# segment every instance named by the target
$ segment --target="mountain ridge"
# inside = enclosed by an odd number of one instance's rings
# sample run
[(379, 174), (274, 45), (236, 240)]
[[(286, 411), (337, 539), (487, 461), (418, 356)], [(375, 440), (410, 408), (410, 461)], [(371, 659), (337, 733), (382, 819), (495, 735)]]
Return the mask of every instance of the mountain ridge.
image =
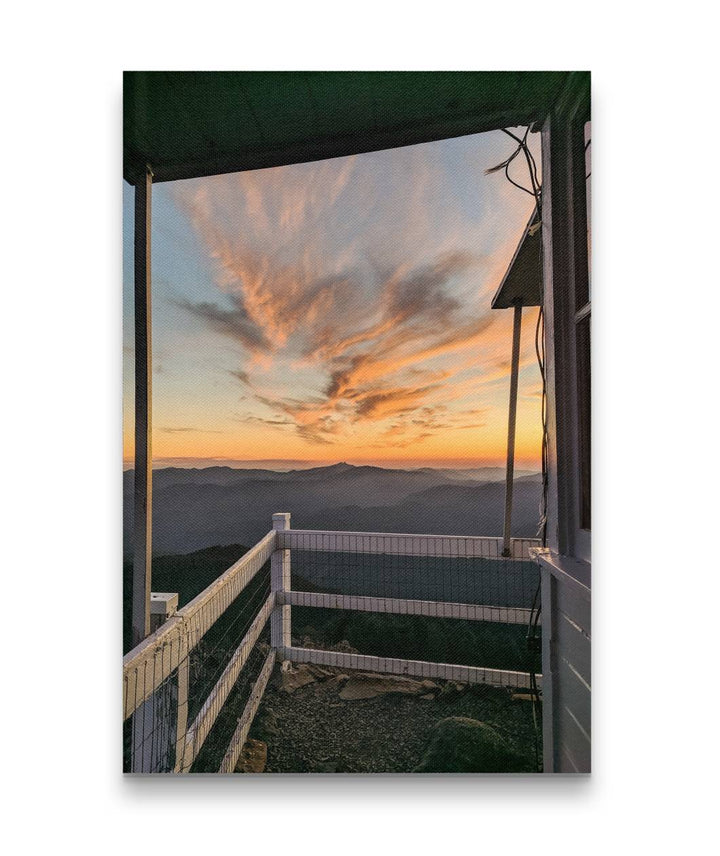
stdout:
[[(329, 466), (284, 472), (269, 470), (240, 470), (224, 467), (190, 469), (166, 468), (154, 471), (153, 500), (153, 551), (155, 555), (189, 552), (223, 543), (254, 544), (270, 529), (273, 512), (289, 511), (295, 528), (498, 536), (502, 534), (505, 487), (497, 477), (497, 468), (488, 468), (491, 478), (452, 477), (445, 471), (428, 468), (404, 470), (340, 463)], [(535, 537), (541, 488), (538, 474), (517, 475), (514, 493), (513, 537)], [(132, 538), (134, 471), (124, 472), (124, 530), (125, 554), (130, 553)]]

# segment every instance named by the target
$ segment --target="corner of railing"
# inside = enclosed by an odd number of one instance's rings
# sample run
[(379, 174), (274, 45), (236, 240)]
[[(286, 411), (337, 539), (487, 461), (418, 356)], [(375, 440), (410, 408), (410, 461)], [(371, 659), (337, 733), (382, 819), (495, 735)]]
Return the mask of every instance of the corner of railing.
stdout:
[(272, 528), (276, 531), (280, 531), (290, 529), (291, 514), (287, 512), (283, 512), (281, 513), (274, 513), (272, 516)]
[[(291, 569), (290, 550), (282, 547), (278, 533), (289, 530), (291, 525), (291, 513), (283, 512), (272, 514), (272, 524), (273, 530), (276, 534), (275, 549), (271, 557), (271, 593), (275, 594), (277, 600), (281, 600), (284, 593), (291, 591)], [(279, 604), (274, 607), (271, 617), (271, 648), (280, 653), (283, 649), (291, 646), (291, 609), (290, 605)]]

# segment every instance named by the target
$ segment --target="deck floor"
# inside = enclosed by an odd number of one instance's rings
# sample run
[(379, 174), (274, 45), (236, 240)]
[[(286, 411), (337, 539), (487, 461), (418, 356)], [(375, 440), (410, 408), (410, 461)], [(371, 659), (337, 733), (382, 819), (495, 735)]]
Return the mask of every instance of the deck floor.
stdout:
[(355, 679), (356, 673), (329, 668), (309, 683), (287, 692), (283, 687), (283, 676), (278, 665), (266, 692), (249, 736), (267, 743), (266, 773), (409, 773), (418, 765), (429, 742), (433, 725), (447, 717), (466, 717), (490, 724), (522, 758), (527, 773), (536, 772), (535, 737), (531, 702), (517, 697), (511, 690), (481, 686), (470, 686), (438, 681), (434, 690), (417, 694), (383, 693), (369, 698), (342, 698), (347, 676)]

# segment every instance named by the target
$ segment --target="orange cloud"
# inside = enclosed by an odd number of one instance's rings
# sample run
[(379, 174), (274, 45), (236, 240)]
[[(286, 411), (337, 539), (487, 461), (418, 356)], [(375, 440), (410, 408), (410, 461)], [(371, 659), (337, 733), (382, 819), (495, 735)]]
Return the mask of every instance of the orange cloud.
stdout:
[[(398, 153), (408, 171), (388, 170), (386, 183), (360, 178), (362, 158), (351, 158), (254, 172), (190, 183), (175, 194), (177, 203), (190, 219), (211, 260), (219, 294), (217, 302), (177, 303), (238, 346), (238, 366), (230, 371), (241, 382), (250, 402), (242, 421), (248, 430), (265, 426), (307, 444), (331, 445), (338, 449), (351, 442), (426, 443), (446, 432), (485, 428), (488, 408), (440, 409), (480, 393), (508, 375), (512, 313), (491, 311), (488, 302), (512, 255), (527, 218), (527, 200), (517, 200), (481, 174), (490, 163), (477, 164), (477, 181), (494, 189), (499, 214), (489, 205), (483, 221), (474, 222), (459, 215), (445, 191), (449, 177), (426, 148)], [(312, 388), (286, 394), (293, 378), (277, 379), (278, 365), (313, 375)], [(484, 223), (495, 217), (493, 253), (477, 250)], [(534, 363), (534, 345), (525, 335), (520, 364), (525, 369)], [(377, 216), (378, 204), (391, 198), (391, 218)], [(517, 229), (501, 230), (502, 222), (516, 218)], [(389, 195), (404, 183), (408, 186), (405, 197)], [(388, 154), (375, 154), (375, 164)]]

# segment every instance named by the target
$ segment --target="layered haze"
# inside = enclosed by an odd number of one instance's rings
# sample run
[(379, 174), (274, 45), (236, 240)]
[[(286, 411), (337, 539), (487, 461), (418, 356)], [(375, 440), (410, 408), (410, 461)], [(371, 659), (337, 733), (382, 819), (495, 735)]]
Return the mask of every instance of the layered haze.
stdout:
[[(189, 552), (211, 546), (240, 543), (251, 546), (270, 530), (273, 512), (290, 512), (293, 527), (308, 529), (495, 536), (502, 536), (505, 487), (502, 468), (463, 470), (421, 468), (409, 470), (342, 464), (285, 471), (217, 466), (198, 468), (169, 467), (156, 470), (153, 480), (153, 552), (158, 555)], [(516, 472), (512, 533), (514, 537), (536, 537), (542, 485), (538, 473)], [(124, 539), (126, 556), (132, 549), (134, 471), (124, 473)]]

